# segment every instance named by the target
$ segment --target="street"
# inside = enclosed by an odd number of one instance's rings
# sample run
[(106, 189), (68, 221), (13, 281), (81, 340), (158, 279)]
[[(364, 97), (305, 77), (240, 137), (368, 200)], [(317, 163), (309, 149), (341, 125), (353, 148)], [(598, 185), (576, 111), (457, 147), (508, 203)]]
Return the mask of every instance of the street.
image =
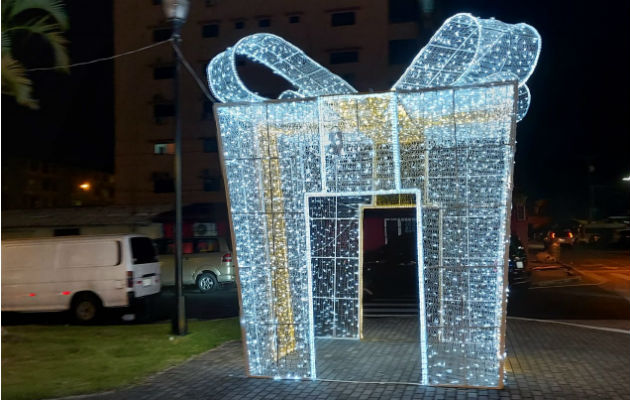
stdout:
[[(591, 324), (630, 329), (630, 255), (628, 251), (584, 248), (577, 247), (573, 249), (559, 249), (553, 254), (559, 259), (559, 263), (537, 262), (535, 252), (530, 252), (530, 267), (534, 268), (531, 283), (527, 285), (514, 285), (510, 288), (508, 300), (508, 316), (541, 319), (574, 320), (589, 320)], [(238, 294), (235, 286), (229, 286), (211, 293), (202, 294), (195, 287), (184, 287), (187, 318), (209, 319), (238, 316)], [(174, 309), (174, 287), (164, 287), (159, 295), (140, 305), (134, 317), (134, 323), (149, 322), (169, 319)], [(410, 299), (379, 299), (365, 304), (364, 315), (369, 316), (383, 316), (408, 315), (417, 313), (417, 301)], [(66, 313), (2, 313), (3, 325), (40, 323), (49, 324), (63, 324), (69, 321)], [(121, 319), (129, 310), (111, 309), (105, 310), (101, 323), (129, 323)]]
[(535, 252), (530, 252), (530, 265), (533, 269), (531, 285), (515, 285), (510, 289), (508, 305), (508, 316), (544, 319), (575, 320), (589, 321), (590, 325), (606, 326), (630, 330), (630, 256), (628, 250), (616, 250), (575, 247), (577, 248), (554, 248), (554, 255), (560, 262), (536, 262)]
[(563, 251), (561, 255), (561, 260), (564, 264), (568, 264), (584, 277), (584, 281), (596, 284), (605, 291), (614, 293), (630, 301), (630, 251), (626, 250), (599, 250), (584, 248), (577, 248), (567, 251)]
[[(137, 304), (135, 310), (118, 308), (104, 309), (101, 315), (100, 324), (113, 324), (146, 323), (170, 319), (175, 309), (175, 291), (173, 286), (163, 288), (159, 294)], [(200, 293), (195, 287), (184, 287), (184, 294), (186, 298), (186, 312), (187, 318), (206, 319), (234, 317), (238, 315), (238, 298), (236, 288), (233, 284), (210, 293)], [(70, 320), (68, 313), (60, 312), (38, 313), (24, 313), (2, 312), (2, 325), (49, 324), (67, 324)]]

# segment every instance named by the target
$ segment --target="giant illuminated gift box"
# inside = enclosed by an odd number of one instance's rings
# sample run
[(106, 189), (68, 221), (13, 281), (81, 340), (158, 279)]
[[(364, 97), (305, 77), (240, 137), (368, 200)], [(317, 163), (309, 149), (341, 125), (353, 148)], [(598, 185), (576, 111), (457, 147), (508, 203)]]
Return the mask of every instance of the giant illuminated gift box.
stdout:
[[(445, 22), (390, 92), (359, 94), (348, 84), (309, 58), (302, 51), (275, 35), (263, 34), (250, 35), (213, 59), (208, 67), (210, 89), (224, 104), (215, 105), (223, 168), (226, 180), (238, 276), (241, 319), (249, 376), (316, 379), (316, 337), (356, 339), (361, 338), (361, 216), (363, 207), (385, 205), (416, 207), (417, 223), (420, 336), (418, 342), (423, 384), (486, 387), (503, 387), (507, 252), (516, 120), (524, 116), (529, 105), (529, 92), (524, 84), (534, 68), (540, 49), (540, 38), (534, 29), (524, 24), (510, 25), (494, 20), (483, 20), (459, 13)], [(274, 70), (298, 88), (270, 101), (249, 91), (237, 76), (234, 57), (241, 54)]]

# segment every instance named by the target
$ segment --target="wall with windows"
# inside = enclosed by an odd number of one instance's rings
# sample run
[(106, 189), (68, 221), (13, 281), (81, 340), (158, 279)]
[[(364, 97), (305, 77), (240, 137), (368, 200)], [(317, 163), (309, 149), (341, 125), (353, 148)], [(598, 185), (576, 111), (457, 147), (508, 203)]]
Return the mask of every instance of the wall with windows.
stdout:
[(100, 171), (92, 171), (57, 163), (38, 160), (12, 157), (3, 157), (2, 162), (2, 209), (33, 209), (63, 207), (100, 206), (112, 204), (114, 200), (114, 178), (111, 174)]
[[(256, 32), (270, 32), (281, 36), (301, 48), (311, 57), (348, 81), (360, 91), (386, 91), (402, 73), (412, 55), (428, 38), (422, 37), (423, 27), (432, 17), (418, 9), (418, 2), (414, 0), (313, 0), (297, 2), (278, 0), (255, 2), (243, 0), (221, 1), (192, 1), (188, 19), (183, 28), (183, 52), (201, 78), (205, 80), (205, 66), (210, 59), (241, 38)], [(173, 55), (170, 46), (164, 45), (151, 50), (115, 60), (116, 204), (172, 204), (174, 112), (173, 99)], [(183, 170), (183, 200), (185, 204), (226, 202), (216, 143), (216, 124), (212, 110), (212, 102), (207, 100), (186, 71), (182, 70)], [(169, 39), (172, 29), (163, 14), (160, 0), (114, 0), (115, 52), (119, 53)], [(241, 59), (236, 61), (245, 82), (262, 95), (275, 96), (288, 87), (286, 82), (251, 62)]]

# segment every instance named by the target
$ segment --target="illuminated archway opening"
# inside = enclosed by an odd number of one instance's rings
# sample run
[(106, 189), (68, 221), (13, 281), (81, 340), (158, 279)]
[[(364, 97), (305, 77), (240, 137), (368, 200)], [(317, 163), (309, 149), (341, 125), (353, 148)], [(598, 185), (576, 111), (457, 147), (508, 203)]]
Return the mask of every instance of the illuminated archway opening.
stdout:
[[(417, 280), (412, 285), (416, 299), (424, 299), (423, 287), (422, 232), (419, 226), (423, 218), (414, 218), (422, 212), (415, 199), (421, 197), (419, 191), (408, 191), (393, 195), (390, 191), (384, 196), (374, 192), (360, 192), (342, 195), (334, 193), (321, 194), (307, 194), (307, 242), (309, 246), (313, 311), (313, 368), (319, 379), (336, 380), (421, 382), (426, 374), (426, 358), (424, 342), (424, 307), (417, 306), (415, 318), (393, 324), (370, 322), (365, 329), (363, 314), (364, 274), (364, 244), (363, 225), (365, 209), (383, 208), (378, 199), (389, 197), (405, 197), (409, 203), (407, 207), (413, 211), (413, 247), (415, 273), (410, 274)], [(361, 342), (367, 330), (372, 336)], [(395, 333), (396, 328), (408, 331)], [(388, 360), (392, 362), (396, 365), (387, 365)]]

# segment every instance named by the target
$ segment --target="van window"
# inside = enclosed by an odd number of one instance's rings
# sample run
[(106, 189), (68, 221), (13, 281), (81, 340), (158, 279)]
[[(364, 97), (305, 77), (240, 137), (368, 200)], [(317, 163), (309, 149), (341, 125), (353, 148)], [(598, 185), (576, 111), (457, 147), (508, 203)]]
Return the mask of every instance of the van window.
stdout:
[(27, 245), (3, 246), (2, 251), (2, 269), (40, 269), (53, 268), (55, 249), (55, 244), (39, 244), (37, 245)]
[[(184, 254), (208, 253), (221, 251), (219, 241), (217, 238), (206, 238), (183, 239), (182, 244), (182, 249)], [(159, 254), (166, 255), (175, 253), (175, 245), (173, 239), (157, 239), (156, 243), (158, 247)]]
[(131, 246), (132, 252), (133, 264), (140, 264), (153, 263), (158, 261), (156, 255), (155, 249), (152, 240), (146, 237), (135, 237), (131, 239)]
[(107, 241), (81, 242), (63, 243), (59, 245), (59, 267), (82, 267), (105, 266), (114, 266), (120, 264), (120, 259), (119, 242), (115, 240)]

